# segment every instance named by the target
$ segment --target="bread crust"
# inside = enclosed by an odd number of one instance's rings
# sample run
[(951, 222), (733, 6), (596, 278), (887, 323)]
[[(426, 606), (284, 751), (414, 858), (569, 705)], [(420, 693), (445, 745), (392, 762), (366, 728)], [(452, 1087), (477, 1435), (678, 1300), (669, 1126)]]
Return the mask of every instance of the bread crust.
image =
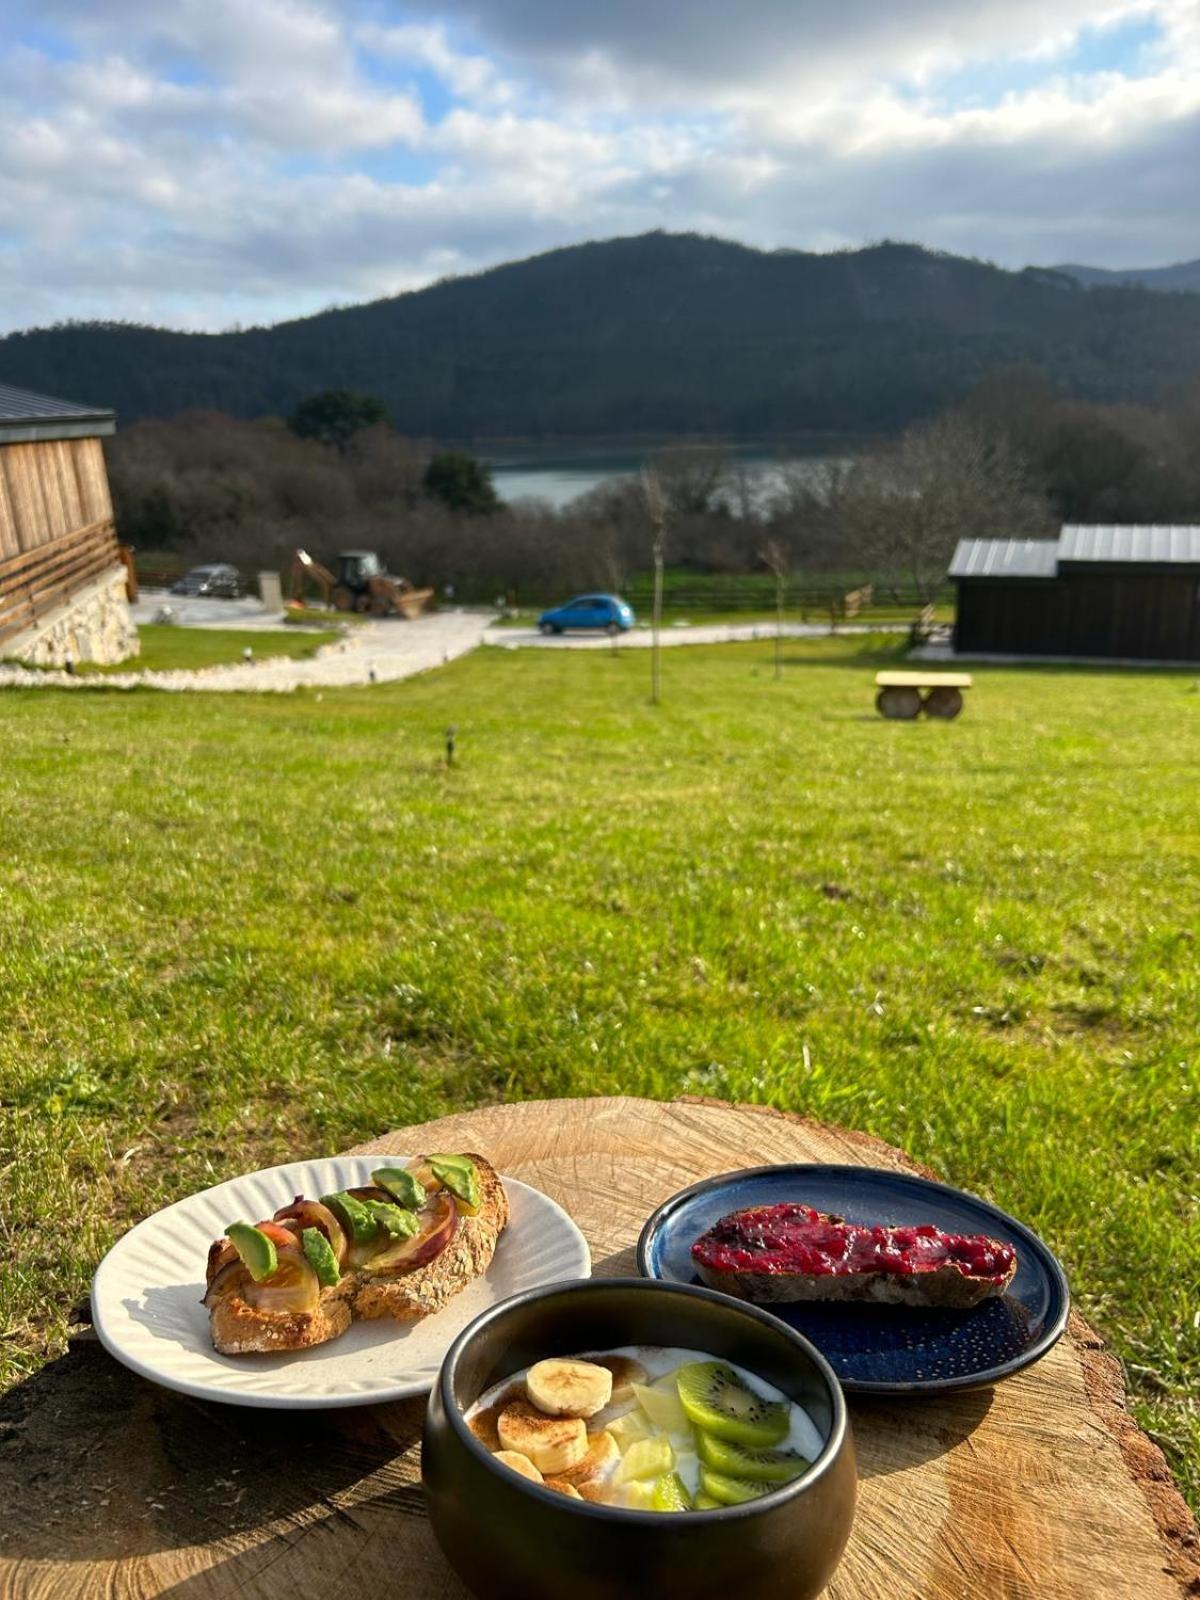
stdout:
[(733, 1297), (759, 1304), (807, 1302), (859, 1302), (961, 1310), (970, 1309), (988, 1298), (1003, 1296), (1016, 1270), (1015, 1260), (1004, 1280), (970, 1278), (953, 1264), (905, 1276), (880, 1271), (845, 1275), (759, 1274), (748, 1272), (719, 1272), (695, 1262), (698, 1277), (708, 1286)]
[(467, 1151), (466, 1156), (477, 1167), (482, 1193), (481, 1205), (476, 1216), (461, 1215), (452, 1241), (427, 1265), (390, 1278), (361, 1271), (352, 1275), (351, 1300), (354, 1315), (366, 1321), (387, 1316), (403, 1321), (419, 1320), (440, 1310), (456, 1294), (487, 1270), (510, 1213), (501, 1177), (482, 1156)]
[[(903, 1274), (877, 1270), (828, 1273), (729, 1271), (715, 1268), (694, 1256), (693, 1261), (698, 1276), (709, 1287), (736, 1298), (760, 1304), (776, 1304), (806, 1302), (851, 1302), (904, 1305), (921, 1308), (964, 1310), (1004, 1294), (1017, 1271), (1015, 1252), (1003, 1278), (974, 1276), (952, 1261), (920, 1272)], [(823, 1222), (839, 1224), (845, 1219), (828, 1213), (814, 1213)], [(729, 1221), (743, 1213), (733, 1213)]]
[[(483, 1199), (476, 1216), (461, 1215), (452, 1241), (429, 1264), (390, 1278), (358, 1271), (345, 1274), (337, 1285), (322, 1289), (318, 1306), (314, 1313), (263, 1312), (234, 1292), (219, 1294), (210, 1303), (210, 1332), (215, 1349), (226, 1355), (287, 1352), (308, 1349), (342, 1335), (355, 1317), (368, 1320), (389, 1316), (401, 1321), (414, 1321), (435, 1313), (468, 1284), (487, 1270), (510, 1213), (501, 1176), (480, 1154), (465, 1153), (478, 1170)], [(210, 1251), (210, 1281), (215, 1256)]]

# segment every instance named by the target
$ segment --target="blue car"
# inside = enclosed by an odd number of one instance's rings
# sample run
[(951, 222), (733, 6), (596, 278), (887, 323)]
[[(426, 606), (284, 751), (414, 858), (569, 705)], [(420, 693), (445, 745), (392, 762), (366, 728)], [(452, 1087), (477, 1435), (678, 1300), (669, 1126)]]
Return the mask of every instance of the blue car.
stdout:
[(613, 635), (632, 628), (635, 622), (635, 616), (630, 606), (617, 596), (610, 594), (584, 594), (572, 598), (561, 606), (542, 613), (537, 624), (542, 634), (560, 634), (568, 629), (588, 629), (601, 630)]

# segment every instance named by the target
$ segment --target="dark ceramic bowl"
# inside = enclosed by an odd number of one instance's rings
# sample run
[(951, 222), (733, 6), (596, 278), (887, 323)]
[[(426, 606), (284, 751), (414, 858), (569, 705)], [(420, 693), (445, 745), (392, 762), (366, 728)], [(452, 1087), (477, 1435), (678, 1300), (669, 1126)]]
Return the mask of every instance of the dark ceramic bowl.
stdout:
[[(559, 1284), (513, 1297), (488, 1310), (468, 1326), (449, 1350), (430, 1399), (423, 1441), (422, 1468), (430, 1520), (446, 1557), (475, 1595), (492, 1600), (518, 1594), (531, 1600), (660, 1600), (667, 1595), (684, 1600), (807, 1600), (823, 1590), (843, 1551), (852, 1523), (856, 1493), (855, 1457), (844, 1399), (833, 1371), (809, 1341), (771, 1315), (706, 1289), (622, 1279)], [(483, 1392), (540, 1359), (638, 1345), (680, 1346), (730, 1361), (773, 1384), (807, 1409), (827, 1444), (803, 1477), (741, 1506), (706, 1512), (666, 1513), (634, 1511), (573, 1500), (529, 1482), (495, 1461), (466, 1425), (463, 1415)]]

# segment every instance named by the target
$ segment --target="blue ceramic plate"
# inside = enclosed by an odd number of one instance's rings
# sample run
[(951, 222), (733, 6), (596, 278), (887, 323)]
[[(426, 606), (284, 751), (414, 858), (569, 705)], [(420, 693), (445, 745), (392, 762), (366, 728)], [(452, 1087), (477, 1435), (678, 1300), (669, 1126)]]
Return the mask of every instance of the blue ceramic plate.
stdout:
[(932, 1311), (880, 1304), (773, 1304), (766, 1308), (809, 1338), (829, 1361), (847, 1392), (886, 1394), (936, 1393), (980, 1387), (1009, 1376), (1042, 1357), (1064, 1332), (1069, 1308), (1068, 1284), (1059, 1262), (1032, 1232), (985, 1201), (945, 1185), (894, 1171), (838, 1165), (780, 1165), (736, 1172), (698, 1183), (667, 1200), (647, 1221), (638, 1243), (638, 1267), (643, 1276), (685, 1284), (699, 1283), (689, 1254), (693, 1241), (729, 1211), (793, 1200), (856, 1222), (889, 1225), (932, 1223), (947, 1232), (981, 1233), (1009, 1243), (1017, 1250), (1018, 1270), (1004, 1298), (987, 1300), (971, 1311)]

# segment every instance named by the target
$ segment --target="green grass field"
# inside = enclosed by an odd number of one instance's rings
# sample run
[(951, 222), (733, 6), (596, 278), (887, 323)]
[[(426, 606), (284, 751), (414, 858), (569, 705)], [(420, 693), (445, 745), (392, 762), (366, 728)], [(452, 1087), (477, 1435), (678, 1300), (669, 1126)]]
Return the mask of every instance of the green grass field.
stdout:
[[(1196, 1387), (1200, 1369), (1197, 1052), (1200, 693), (1189, 674), (984, 670), (958, 724), (883, 723), (870, 710), (879, 648), (846, 639), (789, 647), (785, 680), (772, 680), (769, 643), (671, 652), (664, 660), (665, 705), (647, 705), (648, 655), (482, 651), (443, 671), (392, 687), (257, 699), (8, 692), (1, 698), (0, 871), (0, 1364), (11, 1383), (47, 1359), (102, 1250), (130, 1221), (194, 1188), (269, 1161), (336, 1150), (385, 1128), (498, 1097), (697, 1092), (779, 1105), (870, 1130), (1027, 1219), (1063, 1256), (1080, 1302), (1125, 1359), (1139, 1418), (1164, 1444), (1195, 1505), (1200, 1496)], [(459, 765), (441, 764), (443, 732), (458, 726)]]
[(166, 624), (146, 624), (139, 627), (140, 655), (127, 661), (102, 667), (87, 663), (78, 668), (84, 674), (181, 669), (194, 670), (207, 667), (241, 662), (247, 645), (251, 646), (258, 661), (279, 657), (308, 658), (339, 636), (335, 630), (305, 632), (298, 629), (253, 631), (221, 628), (189, 628)]

